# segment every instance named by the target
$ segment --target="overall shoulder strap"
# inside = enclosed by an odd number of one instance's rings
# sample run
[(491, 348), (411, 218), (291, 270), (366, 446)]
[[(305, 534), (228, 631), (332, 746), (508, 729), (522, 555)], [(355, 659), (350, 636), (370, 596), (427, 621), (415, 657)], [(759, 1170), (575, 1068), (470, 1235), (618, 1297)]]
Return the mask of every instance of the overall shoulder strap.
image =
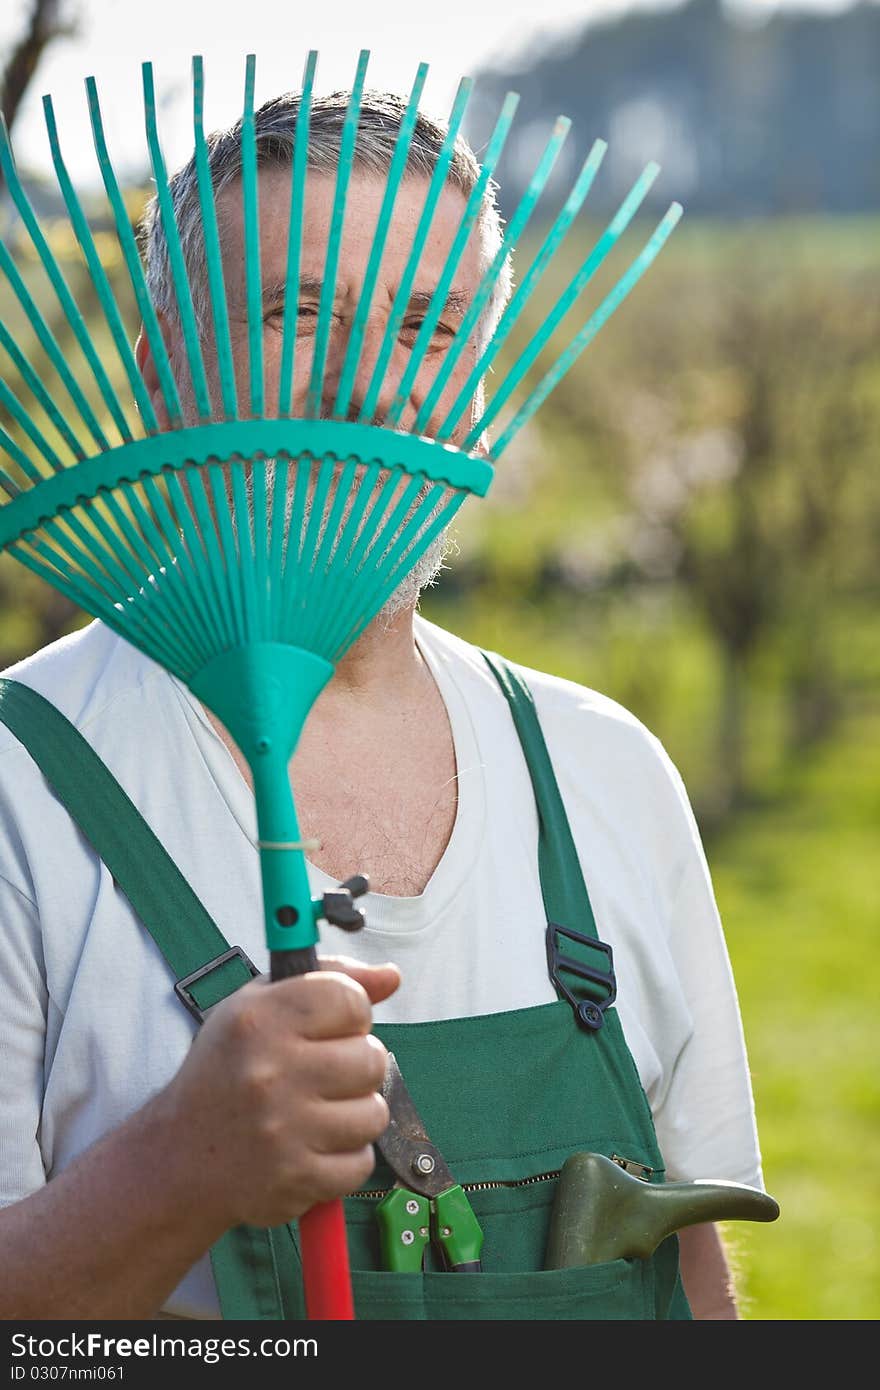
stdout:
[(603, 1026), (604, 1012), (616, 999), (616, 984), (611, 947), (599, 939), (594, 913), (563, 802), (530, 689), (512, 665), (495, 653), (481, 652), (507, 700), (531, 778), (537, 807), (539, 828), (538, 845), (539, 876), (547, 921), (546, 942), (548, 973), (557, 993), (569, 1002), (579, 1025), (590, 1032)]
[(80, 733), (52, 703), (26, 685), (0, 677), (0, 719), (26, 748), (57, 796), (105, 864), (162, 953), (179, 983), (186, 980), (184, 1003), (205, 1010), (254, 976), (237, 948), (231, 948), (179, 869), (111, 772)]
[[(255, 972), (238, 947), (232, 949), (170, 856), (110, 771), (79, 732), (54, 705), (25, 684), (0, 677), (0, 719), (29, 752), (57, 796), (105, 864), (166, 959), (176, 979), (178, 996), (196, 1017), (249, 980)], [(224, 1319), (277, 1319), (284, 1317), (273, 1241), (284, 1233), (243, 1226), (228, 1230), (212, 1248), (211, 1259)]]
[(548, 917), (553, 921), (575, 925), (585, 934), (597, 935), (594, 914), (562, 799), (530, 689), (511, 664), (496, 654), (483, 651), (483, 656), (507, 699), (531, 777), (538, 811), (539, 825), (538, 857), (542, 891)]

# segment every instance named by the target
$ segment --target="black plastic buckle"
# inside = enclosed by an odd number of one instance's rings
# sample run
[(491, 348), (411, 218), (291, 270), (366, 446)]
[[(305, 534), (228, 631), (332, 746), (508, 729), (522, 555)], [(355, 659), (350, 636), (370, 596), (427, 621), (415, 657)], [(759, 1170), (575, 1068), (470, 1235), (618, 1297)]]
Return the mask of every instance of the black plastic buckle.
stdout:
[(200, 1025), (215, 1005), (210, 1005), (204, 1010), (200, 1008), (192, 994), (189, 987), (231, 959), (238, 957), (248, 969), (252, 977), (256, 977), (261, 973), (238, 945), (226, 951), (188, 975), (175, 982), (174, 991), (185, 1007)]
[[(611, 947), (594, 936), (587, 936), (551, 922), (545, 931), (548, 969), (551, 981), (571, 1005), (578, 1023), (587, 1030), (596, 1031), (604, 1025), (604, 1012), (616, 999), (616, 978), (613, 967), (613, 956)], [(597, 968), (560, 951), (558, 940), (559, 935), (577, 944), (602, 953), (607, 963), (607, 969)], [(578, 998), (562, 978), (560, 971), (565, 971), (590, 984), (603, 987), (606, 998)]]

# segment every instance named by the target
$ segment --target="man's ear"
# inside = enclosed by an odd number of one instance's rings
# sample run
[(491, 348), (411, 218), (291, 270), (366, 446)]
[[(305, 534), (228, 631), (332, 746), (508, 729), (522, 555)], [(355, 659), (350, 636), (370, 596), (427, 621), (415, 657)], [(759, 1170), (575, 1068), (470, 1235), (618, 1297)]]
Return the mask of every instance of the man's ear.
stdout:
[[(159, 430), (165, 431), (171, 428), (171, 421), (150, 341), (142, 323), (135, 344), (135, 359), (146, 388), (156, 416)], [(169, 326), (165, 317), (160, 311), (157, 315), (162, 336), (167, 350), (171, 351)]]

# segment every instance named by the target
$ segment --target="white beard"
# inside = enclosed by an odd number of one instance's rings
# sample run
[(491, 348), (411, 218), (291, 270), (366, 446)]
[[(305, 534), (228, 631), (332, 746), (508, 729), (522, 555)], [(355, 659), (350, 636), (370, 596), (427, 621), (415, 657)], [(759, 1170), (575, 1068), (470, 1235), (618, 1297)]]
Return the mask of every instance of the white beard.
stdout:
[[(457, 551), (457, 543), (451, 535), (451, 524), (443, 528), (409, 569), (378, 611), (374, 620), (386, 632), (399, 614), (409, 608), (415, 608), (422, 592), (436, 583), (445, 565), (446, 558)], [(423, 505), (432, 485), (425, 483), (398, 529), (398, 535)], [(268, 499), (273, 499), (276, 476), (276, 461), (270, 458), (266, 463), (266, 487)], [(253, 527), (253, 493), (252, 476), (246, 476), (246, 492), (249, 524)], [(357, 496), (357, 484), (354, 483), (339, 524), (341, 530), (349, 516)], [(285, 526), (289, 528), (294, 502), (293, 490), (289, 483), (285, 504)], [(311, 512), (308, 502), (304, 510), (303, 528), (307, 526)], [(424, 517), (425, 526), (434, 517), (436, 505), (434, 509)], [(324, 513), (329, 513), (333, 495), (332, 489)], [(233, 528), (236, 529), (236, 518), (233, 510)], [(395, 537), (385, 543), (385, 548), (392, 544)]]
[(446, 558), (457, 551), (457, 545), (451, 534), (451, 527), (445, 527), (431, 543), (416, 563), (389, 597), (376, 616), (376, 620), (386, 632), (396, 617), (405, 610), (416, 606), (422, 592), (427, 588), (435, 585), (443, 569), (449, 567), (444, 564)]

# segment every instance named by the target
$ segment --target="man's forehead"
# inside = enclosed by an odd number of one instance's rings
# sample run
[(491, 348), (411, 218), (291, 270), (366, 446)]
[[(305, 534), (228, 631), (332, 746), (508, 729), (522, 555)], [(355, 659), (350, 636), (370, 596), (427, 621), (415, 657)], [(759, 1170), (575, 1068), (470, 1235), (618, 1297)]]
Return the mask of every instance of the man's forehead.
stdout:
[[(384, 173), (355, 167), (351, 172), (345, 191), (343, 235), (356, 233), (373, 235), (383, 211), (388, 178)], [(287, 237), (291, 212), (291, 168), (271, 165), (260, 169), (258, 179), (258, 201), (261, 242), (269, 233), (273, 242), (279, 230)], [(325, 238), (334, 214), (337, 185), (336, 175), (309, 170), (302, 196), (302, 245), (323, 234)], [(387, 239), (412, 239), (419, 229), (430, 186), (429, 180), (423, 175), (414, 173), (405, 175), (398, 187), (388, 224)], [(460, 188), (447, 182), (436, 200), (427, 237), (427, 245), (440, 240), (451, 241), (456, 234), (468, 201)], [(243, 230), (243, 191), (241, 178), (235, 178), (223, 187), (217, 197), (217, 213), (221, 234), (241, 237)]]
[[(379, 271), (379, 282), (386, 293), (395, 293), (407, 267), (417, 236), (423, 243), (408, 299), (412, 303), (431, 298), (460, 231), (467, 200), (460, 189), (448, 183), (437, 200), (426, 236), (421, 223), (430, 181), (416, 173), (401, 182), (388, 223)], [(354, 169), (347, 188), (337, 271), (338, 291), (344, 295), (348, 281), (360, 282), (370, 260), (385, 196), (386, 180), (381, 173)], [(291, 170), (272, 166), (261, 170), (258, 191), (261, 267), (264, 297), (283, 297), (286, 283), (291, 205)], [(301, 293), (320, 292), (336, 195), (335, 176), (310, 172), (306, 183), (299, 251)], [(219, 228), (224, 249), (240, 255), (243, 249), (244, 223), (241, 181), (237, 180), (224, 188), (217, 199)], [(479, 230), (477, 221), (456, 266), (446, 305), (454, 312), (471, 299), (480, 270)]]

